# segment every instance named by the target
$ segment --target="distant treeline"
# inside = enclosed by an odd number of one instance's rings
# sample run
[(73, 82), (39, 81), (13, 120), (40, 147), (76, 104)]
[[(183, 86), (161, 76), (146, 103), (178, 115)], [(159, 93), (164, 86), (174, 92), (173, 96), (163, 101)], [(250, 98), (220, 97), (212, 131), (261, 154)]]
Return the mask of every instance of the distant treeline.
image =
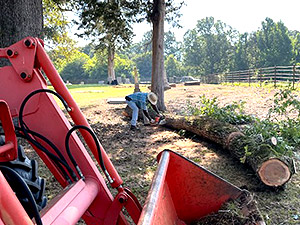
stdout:
[[(297, 65), (300, 61), (300, 31), (290, 31), (281, 21), (276, 22), (267, 17), (262, 23), (260, 29), (251, 33), (240, 33), (228, 25), (220, 21), (216, 21), (213, 17), (208, 17), (198, 21), (194, 29), (188, 30), (185, 34), (182, 42), (177, 42), (173, 32), (169, 31), (165, 33), (165, 64), (167, 76), (173, 76), (180, 77), (188, 75), (196, 77), (206, 76), (210, 74), (223, 73), (231, 71), (243, 70), (281, 65)], [(105, 51), (97, 51), (92, 44), (80, 48), (74, 48), (67, 58), (56, 55), (54, 51), (50, 53), (63, 79), (75, 83), (82, 81), (89, 83), (95, 83), (101, 80), (107, 81), (107, 59)], [(137, 66), (141, 80), (151, 80), (151, 32), (147, 32), (141, 41), (126, 48), (118, 51), (115, 57), (115, 69), (116, 77), (131, 77), (133, 68)]]

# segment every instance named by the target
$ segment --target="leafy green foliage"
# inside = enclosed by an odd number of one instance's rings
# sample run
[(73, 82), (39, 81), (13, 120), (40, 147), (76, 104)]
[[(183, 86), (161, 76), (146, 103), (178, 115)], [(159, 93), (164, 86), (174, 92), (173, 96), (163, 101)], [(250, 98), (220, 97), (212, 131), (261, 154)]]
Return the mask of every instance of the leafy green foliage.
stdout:
[(152, 56), (151, 52), (147, 52), (145, 53), (136, 55), (133, 59), (132, 57), (132, 61), (134, 61), (139, 72), (141, 77), (141, 79), (146, 80), (151, 80), (152, 61)]
[(264, 149), (264, 146), (269, 146), (269, 148), (267, 148), (274, 152), (272, 153), (277, 156), (287, 155), (291, 156), (292, 151), (295, 149), (295, 146), (282, 136), (282, 132), (281, 134), (282, 129), (278, 123), (275, 123), (269, 120), (263, 120), (255, 119), (257, 120), (253, 123), (244, 127), (243, 132), (245, 135), (253, 139), (259, 147), (259, 148)]
[(208, 99), (205, 95), (201, 95), (203, 96), (200, 96), (200, 100), (196, 105), (188, 104), (188, 114), (196, 116), (205, 116), (209, 117), (225, 122), (232, 124), (244, 124), (252, 122), (253, 118), (252, 116), (246, 115), (245, 115), (243, 111), (245, 102), (233, 102), (232, 104), (221, 107), (218, 106), (217, 98)]
[(300, 118), (300, 100), (298, 96), (299, 95), (294, 94), (291, 85), (289, 85), (288, 88), (284, 89), (280, 89), (274, 96), (274, 102), (273, 106), (269, 109), (268, 118), (272, 117), (272, 115), (274, 115), (274, 119), (278, 118), (277, 116), (285, 117), (283, 118), (285, 119), (289, 119), (288, 117), (290, 113), (295, 113), (298, 119)]
[[(98, 83), (98, 81), (107, 81), (107, 62), (106, 55), (105, 51), (95, 50), (95, 47), (88, 45), (90, 46), (84, 47), (82, 51), (82, 49), (77, 49), (73, 50), (68, 60), (61, 60), (61, 63), (58, 68), (61, 75), (65, 81), (69, 81), (74, 84), (83, 81), (86, 83)], [(134, 62), (126, 58), (122, 58), (120, 55), (116, 54), (115, 58), (116, 58), (115, 62), (116, 72), (117, 76), (130, 78), (132, 75), (133, 68), (134, 66)]]
[(210, 74), (219, 73), (231, 69), (232, 58), (233, 54), (233, 44), (235, 37), (236, 39), (237, 32), (229, 26), (224, 23), (220, 21), (215, 21), (213, 17), (206, 17), (205, 19), (199, 20), (195, 28), (187, 32), (184, 37), (184, 58), (185, 64), (190, 66), (202, 68), (203, 74)]
[[(205, 116), (233, 124), (245, 124), (242, 128), (242, 133), (255, 142), (259, 151), (271, 151), (273, 155), (280, 157), (281, 156), (292, 156), (293, 151), (299, 151), (300, 141), (300, 101), (297, 95), (293, 91), (291, 87), (288, 88), (283, 89), (274, 95), (274, 105), (270, 108), (268, 116), (266, 119), (260, 119), (247, 115), (245, 115), (243, 111), (245, 102), (238, 103), (234, 102), (235, 103), (221, 107), (218, 106), (217, 98), (208, 99), (204, 96), (206, 95), (200, 96), (200, 101), (196, 105), (188, 104), (187, 114), (197, 116)], [(241, 162), (245, 162), (248, 157), (252, 155), (247, 145), (244, 150), (244, 156), (240, 158)], [(293, 119), (290, 115), (294, 115)]]
[(85, 70), (84, 68), (84, 64), (88, 61), (89, 57), (85, 54), (84, 53), (76, 52), (77, 54), (74, 55), (72, 60), (68, 61), (70, 62), (64, 66), (61, 72), (61, 76), (65, 79), (65, 81), (69, 80), (72, 83), (78, 83), (81, 81), (88, 79), (88, 74)]
[(172, 56), (172, 54), (168, 56), (165, 62), (166, 71), (169, 77), (172, 76), (181, 77), (182, 75), (182, 70), (181, 63), (177, 60), (176, 59), (173, 54)]
[(118, 55), (116, 55), (115, 60), (115, 70), (117, 75), (121, 77), (130, 77), (132, 76), (132, 72), (134, 69), (134, 62), (129, 59), (122, 58)]
[(276, 23), (270, 18), (266, 18), (262, 23), (262, 29), (256, 33), (257, 45), (259, 52), (259, 67), (265, 67), (279, 65), (289, 65), (292, 59), (292, 46), (291, 41), (288, 35), (288, 29), (281, 21)]
[(76, 49), (75, 46), (76, 42), (69, 37), (67, 31), (69, 27), (68, 27), (70, 23), (64, 15), (62, 10), (57, 4), (54, 0), (43, 0), (43, 19), (44, 24), (43, 31), (45, 39), (46, 48), (50, 50), (48, 52), (55, 66), (59, 70), (61, 70), (64, 64), (68, 62), (72, 61), (72, 57)]
[[(292, 152), (299, 150), (300, 138), (300, 101), (298, 100), (298, 96), (294, 94), (292, 89), (290, 87), (280, 90), (274, 96), (274, 104), (269, 110), (267, 119), (262, 120), (256, 119), (255, 123), (250, 124), (244, 128), (244, 133), (248, 136), (252, 137), (255, 141), (261, 145), (270, 145), (274, 151), (275, 155), (287, 155), (291, 156)], [(292, 112), (294, 114), (294, 118), (290, 118)], [(274, 143), (274, 139), (276, 140)]]
[(88, 36), (93, 39), (99, 48), (106, 49), (110, 44), (114, 48), (128, 45), (132, 37), (133, 33), (129, 22), (130, 18), (126, 12), (124, 6), (124, 1), (119, 2), (117, 1), (98, 1), (80, 0), (76, 0), (77, 8), (79, 12), (80, 22), (78, 22), (80, 28), (84, 29), (84, 33), (81, 34), (81, 36)]
[(281, 22), (274, 22), (271, 18), (266, 18), (262, 23), (262, 28), (249, 34), (247, 33), (240, 34), (229, 26), (221, 21), (217, 21), (212, 17), (208, 17), (198, 21), (194, 29), (189, 30), (185, 33), (182, 52), (183, 56), (183, 61), (186, 71), (190, 75), (198, 75), (207, 76), (211, 74), (227, 72), (231, 70), (245, 70), (251, 68), (265, 67), (279, 65), (289, 65), (299, 63), (300, 57), (300, 33), (296, 31), (289, 31), (287, 27)]

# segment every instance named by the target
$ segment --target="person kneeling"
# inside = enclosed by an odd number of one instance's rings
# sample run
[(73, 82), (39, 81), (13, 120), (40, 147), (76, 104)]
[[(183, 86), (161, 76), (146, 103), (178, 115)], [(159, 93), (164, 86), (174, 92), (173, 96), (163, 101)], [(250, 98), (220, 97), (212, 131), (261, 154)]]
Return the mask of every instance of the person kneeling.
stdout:
[(161, 117), (162, 115), (160, 114), (156, 105), (158, 100), (158, 98), (156, 94), (152, 92), (148, 93), (138, 92), (125, 96), (126, 102), (128, 105), (132, 110), (132, 116), (130, 130), (137, 130), (137, 122), (139, 109), (141, 109), (146, 118), (150, 121), (150, 124), (155, 124), (155, 120), (150, 116), (148, 111), (147, 104), (149, 102), (153, 110)]

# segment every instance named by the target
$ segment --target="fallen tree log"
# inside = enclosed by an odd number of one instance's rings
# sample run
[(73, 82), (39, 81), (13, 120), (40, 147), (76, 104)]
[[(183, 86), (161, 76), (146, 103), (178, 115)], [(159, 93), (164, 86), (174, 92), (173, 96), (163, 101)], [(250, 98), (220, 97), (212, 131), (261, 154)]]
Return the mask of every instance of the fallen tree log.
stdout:
[(165, 126), (168, 127), (179, 130), (185, 130), (210, 140), (223, 146), (223, 148), (228, 150), (234, 157), (240, 160), (245, 159), (245, 162), (249, 164), (263, 183), (268, 186), (273, 187), (278, 187), (282, 186), (289, 181), (291, 177), (295, 172), (295, 167), (291, 158), (284, 156), (279, 156), (273, 150), (271, 145), (265, 144), (261, 145), (257, 143), (251, 138), (246, 136), (236, 127), (230, 124), (206, 117), (198, 117), (170, 116), (170, 115), (166, 117), (166, 122)]

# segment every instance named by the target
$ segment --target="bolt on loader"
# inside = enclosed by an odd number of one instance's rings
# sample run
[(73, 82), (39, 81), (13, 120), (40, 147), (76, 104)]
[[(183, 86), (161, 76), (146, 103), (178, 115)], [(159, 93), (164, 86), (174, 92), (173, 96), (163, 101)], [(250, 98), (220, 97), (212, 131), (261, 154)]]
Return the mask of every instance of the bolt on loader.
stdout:
[[(191, 224), (207, 215), (217, 211), (228, 200), (238, 198), (244, 191), (182, 156), (170, 150), (165, 150), (158, 155), (158, 166), (145, 204), (143, 208), (133, 193), (124, 185), (122, 180), (86, 119), (69, 92), (65, 84), (52, 63), (43, 46), (43, 41), (37, 38), (28, 37), (8, 47), (0, 49), (0, 57), (8, 60), (11, 65), (0, 67), (0, 124), (1, 128), (0, 151), (0, 224), (29, 225), (33, 224), (56, 225), (75, 224), (82, 218), (86, 224), (124, 225), (134, 223), (140, 225), (146, 225)], [(46, 165), (63, 189), (56, 197), (47, 203), (44, 195), (45, 181), (37, 175), (37, 165), (35, 161), (27, 158), (22, 147), (17, 145), (17, 136), (26, 139)], [(78, 135), (76, 131), (80, 133), (101, 168), (102, 172), (98, 169)], [(108, 186), (117, 190), (115, 197), (110, 191)], [(58, 98), (62, 103), (64, 110), (60, 107), (54, 97)], [(69, 114), (72, 121), (71, 125), (65, 114)], [(47, 85), (49, 81), (53, 87), (50, 91)], [(128, 215), (124, 216), (123, 209), (127, 209)], [(264, 224), (260, 221), (255, 224)]]

